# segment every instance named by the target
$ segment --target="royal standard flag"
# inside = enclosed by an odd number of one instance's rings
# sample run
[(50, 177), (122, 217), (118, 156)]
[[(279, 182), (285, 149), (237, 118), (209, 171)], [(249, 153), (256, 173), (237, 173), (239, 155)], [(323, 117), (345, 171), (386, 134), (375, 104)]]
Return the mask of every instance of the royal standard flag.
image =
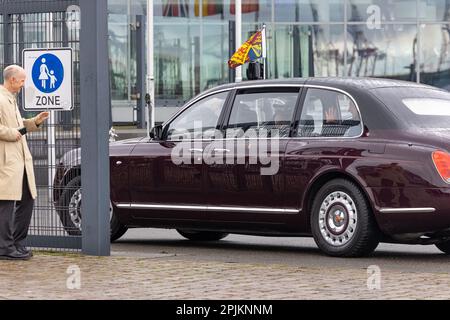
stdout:
[(262, 57), (263, 53), (262, 47), (263, 47), (263, 31), (258, 31), (249, 38), (233, 55), (228, 62), (229, 67), (233, 69), (245, 63), (256, 60)]

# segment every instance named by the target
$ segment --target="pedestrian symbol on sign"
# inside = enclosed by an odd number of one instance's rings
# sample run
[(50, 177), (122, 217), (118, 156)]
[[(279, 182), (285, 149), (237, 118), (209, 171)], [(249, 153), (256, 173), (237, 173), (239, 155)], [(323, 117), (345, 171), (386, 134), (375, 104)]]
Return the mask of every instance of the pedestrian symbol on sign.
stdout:
[(32, 76), (35, 87), (39, 90), (44, 93), (53, 93), (59, 88), (63, 81), (64, 77), (64, 69), (62, 64), (59, 58), (52, 54), (47, 53), (40, 56), (35, 62), (32, 69)]

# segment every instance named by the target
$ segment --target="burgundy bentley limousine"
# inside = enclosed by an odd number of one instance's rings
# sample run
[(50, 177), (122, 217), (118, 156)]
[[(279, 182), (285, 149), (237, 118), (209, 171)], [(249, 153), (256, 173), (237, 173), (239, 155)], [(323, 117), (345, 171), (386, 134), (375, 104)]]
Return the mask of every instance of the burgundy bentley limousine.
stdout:
[[(236, 83), (216, 87), (201, 94), (189, 102), (168, 121), (152, 130), (151, 137), (115, 142), (110, 147), (111, 207), (111, 239), (116, 240), (132, 227), (154, 227), (175, 229), (187, 239), (202, 241), (220, 240), (230, 233), (275, 236), (312, 236), (320, 249), (328, 255), (352, 257), (370, 254), (380, 242), (434, 245), (448, 255), (450, 250), (450, 93), (433, 87), (407, 82), (379, 79), (310, 78)], [(81, 227), (80, 151), (75, 149), (62, 158), (55, 180), (55, 200), (61, 220), (69, 234), (79, 234)]]

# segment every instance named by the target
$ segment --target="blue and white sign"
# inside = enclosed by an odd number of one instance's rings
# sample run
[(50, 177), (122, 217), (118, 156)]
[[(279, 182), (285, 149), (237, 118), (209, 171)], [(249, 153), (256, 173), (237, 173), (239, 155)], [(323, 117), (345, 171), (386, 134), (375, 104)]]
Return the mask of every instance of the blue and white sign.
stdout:
[(72, 57), (72, 50), (69, 48), (54, 48), (50, 49), (25, 49), (23, 52), (23, 60), (24, 68), (27, 74), (23, 93), (24, 97), (24, 109), (31, 111), (54, 110), (73, 110), (73, 104)]

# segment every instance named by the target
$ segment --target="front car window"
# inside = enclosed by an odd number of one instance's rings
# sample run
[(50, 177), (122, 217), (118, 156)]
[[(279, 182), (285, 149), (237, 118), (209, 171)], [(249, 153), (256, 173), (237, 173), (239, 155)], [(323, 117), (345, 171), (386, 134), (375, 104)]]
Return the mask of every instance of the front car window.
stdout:
[(200, 139), (210, 139), (214, 136), (220, 115), (229, 92), (223, 92), (209, 96), (195, 103), (183, 112), (169, 124), (166, 133), (166, 140)]
[(253, 137), (266, 135), (269, 136), (288, 137), (293, 116), (299, 92), (298, 88), (281, 88), (263, 92), (260, 90), (242, 90), (237, 94), (235, 99), (226, 131), (226, 138)]
[(342, 93), (330, 90), (312, 88), (307, 91), (297, 132), (298, 137), (356, 137), (362, 135), (362, 127), (360, 115), (356, 106), (350, 97)]

